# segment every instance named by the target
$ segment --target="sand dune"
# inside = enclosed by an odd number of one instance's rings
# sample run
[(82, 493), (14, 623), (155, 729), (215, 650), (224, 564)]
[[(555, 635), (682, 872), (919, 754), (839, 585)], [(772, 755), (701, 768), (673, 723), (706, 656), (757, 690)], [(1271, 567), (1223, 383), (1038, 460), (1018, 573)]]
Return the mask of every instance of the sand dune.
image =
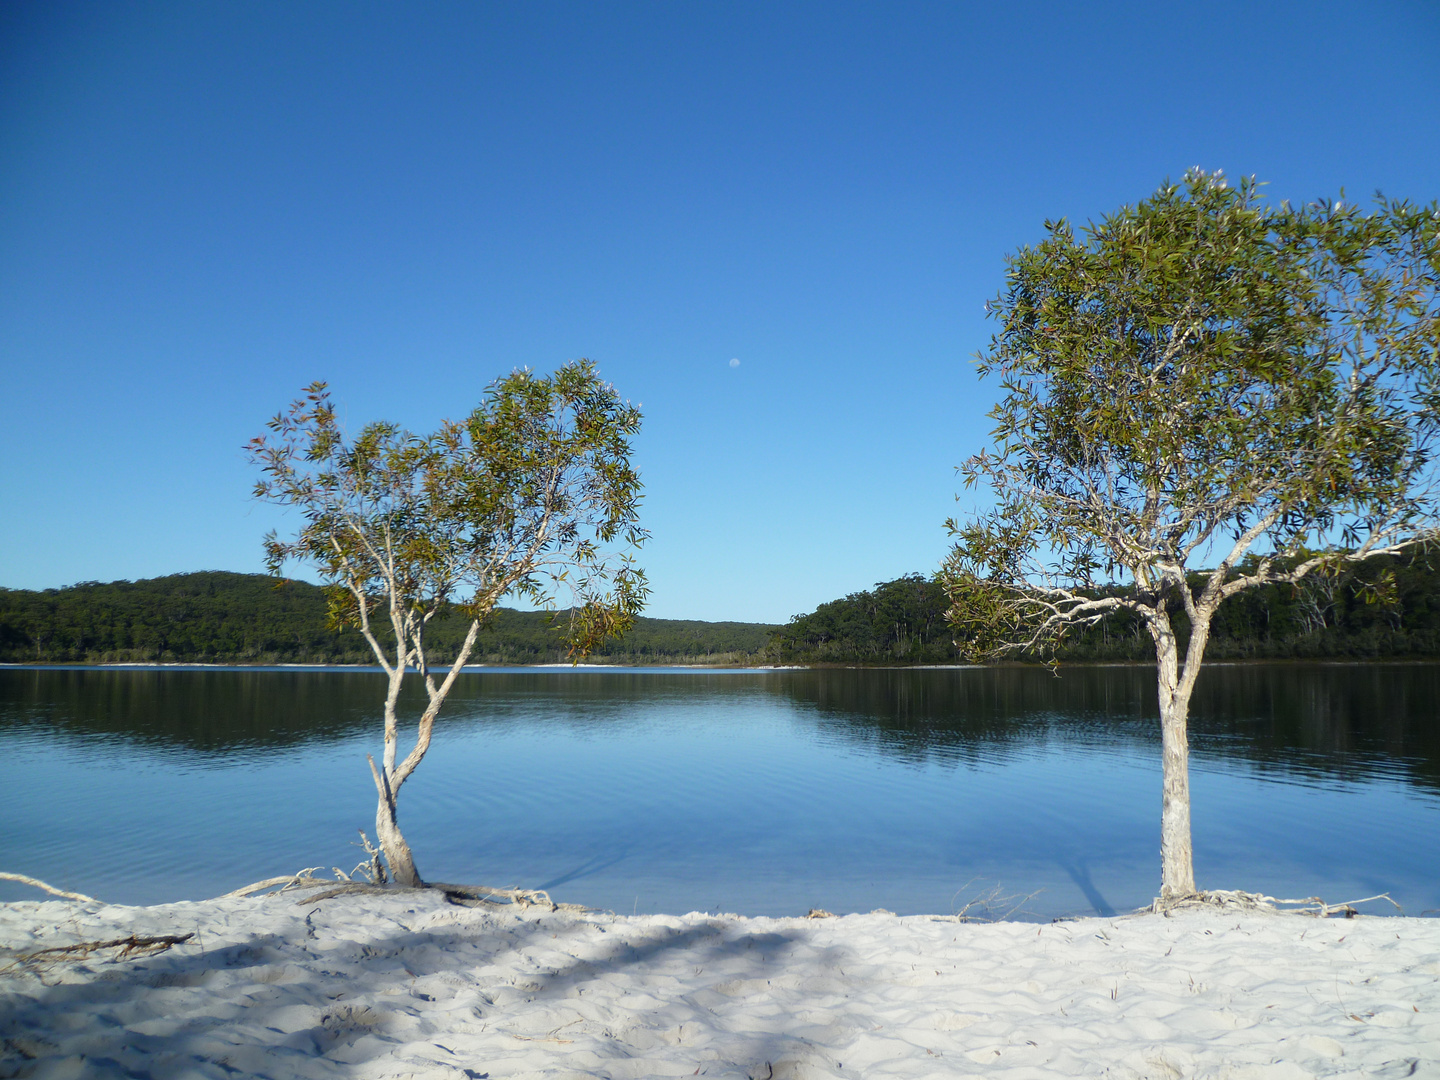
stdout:
[[(1324, 920), (1296, 915), (1196, 912), (1045, 924), (962, 924), (950, 919), (869, 914), (821, 920), (553, 913), (539, 908), (500, 913), (452, 906), (436, 893), (336, 897), (301, 907), (293, 894), (136, 908), (49, 902), (0, 906), (0, 1076), (32, 1077), (572, 1077), (1202, 1077), (1288, 1080), (1314, 1076), (1440, 1077), (1440, 921), (1399, 918)], [(125, 936), (193, 933), (195, 937), (158, 955), (118, 960), (115, 950), (23, 964), (16, 957), (43, 948)]]

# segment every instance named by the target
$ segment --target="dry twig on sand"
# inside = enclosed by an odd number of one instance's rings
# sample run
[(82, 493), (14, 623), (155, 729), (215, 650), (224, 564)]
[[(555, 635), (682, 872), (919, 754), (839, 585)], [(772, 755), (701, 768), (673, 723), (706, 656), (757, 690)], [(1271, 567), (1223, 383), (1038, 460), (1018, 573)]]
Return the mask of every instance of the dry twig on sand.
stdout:
[(65, 946), (56, 946), (16, 955), (5, 968), (0, 968), (0, 974), (18, 967), (35, 971), (63, 961), (88, 959), (91, 955), (102, 950), (115, 949), (114, 960), (123, 960), (156, 955), (195, 937), (195, 932), (180, 935), (130, 936), (103, 941), (84, 941)]
[(351, 873), (351, 878), (363, 871), (367, 874), (372, 884), (382, 885), (387, 883), (387, 875), (382, 859), (382, 852), (373, 846), (363, 829), (357, 829), (361, 839), (361, 844), (355, 846), (362, 846), (368, 856)]
[[(949, 917), (959, 922), (993, 922), (1004, 921), (1022, 910), (1025, 904), (1045, 890), (1035, 890), (1028, 894), (1004, 894), (1002, 886), (998, 883), (988, 890), (977, 894), (969, 900)], [(971, 879), (957, 891), (952, 899), (952, 908), (956, 899), (974, 883), (976, 879)]]

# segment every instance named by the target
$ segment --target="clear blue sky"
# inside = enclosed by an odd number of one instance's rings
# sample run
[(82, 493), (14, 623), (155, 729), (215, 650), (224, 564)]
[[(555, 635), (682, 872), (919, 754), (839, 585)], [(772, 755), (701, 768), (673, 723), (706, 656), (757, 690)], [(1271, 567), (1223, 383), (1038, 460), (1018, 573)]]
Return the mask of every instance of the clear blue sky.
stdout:
[(910, 571), (933, 571), (946, 549), (957, 462), (987, 444), (994, 385), (978, 381), (971, 357), (989, 337), (981, 304), (1000, 289), (1006, 253), (1039, 238), (1045, 217), (1096, 218), (1195, 165), (1260, 176), (1275, 199), (1384, 192), (1426, 201), (1440, 196), (1440, 4), (1430, 0), (1347, 3), (655, 3), (651, 4), (42, 3), (0, 5), (0, 586), (35, 588), (210, 568), (259, 571), (261, 533), (284, 519), (249, 498), (255, 475), (239, 448), (308, 381), (326, 378), (352, 424), (385, 417), (419, 430), (468, 411), (497, 374), (587, 356), (647, 417), (635, 451), (645, 482), (653, 616), (782, 621), (819, 603)]

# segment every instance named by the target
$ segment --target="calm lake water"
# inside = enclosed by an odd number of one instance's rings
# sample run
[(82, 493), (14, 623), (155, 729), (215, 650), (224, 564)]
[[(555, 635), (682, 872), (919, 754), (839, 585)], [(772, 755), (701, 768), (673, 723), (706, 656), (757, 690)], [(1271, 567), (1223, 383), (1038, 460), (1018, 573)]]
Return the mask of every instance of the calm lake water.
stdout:
[[(557, 898), (621, 912), (719, 910), (751, 914), (798, 914), (810, 909), (948, 913), (991, 891), (1026, 899), (1020, 915), (1107, 914), (1143, 905), (1158, 891), (1159, 743), (1152, 672), (1141, 667), (1088, 667), (1049, 672), (1023, 669), (758, 671), (604, 670), (484, 670), (459, 679), (426, 760), (402, 792), (400, 819), (426, 878), (544, 888)], [(382, 675), (360, 670), (33, 669), (0, 669), (0, 866), (120, 903), (202, 898), (303, 866), (355, 866), (359, 826), (373, 834), (374, 792), (364, 754), (378, 752)], [(1202, 675), (1191, 715), (1195, 865), (1200, 885), (1342, 901), (1387, 891), (1412, 915), (1440, 910), (1440, 664), (1210, 666)], [(0, 900), (40, 898), (35, 891), (0, 882)]]

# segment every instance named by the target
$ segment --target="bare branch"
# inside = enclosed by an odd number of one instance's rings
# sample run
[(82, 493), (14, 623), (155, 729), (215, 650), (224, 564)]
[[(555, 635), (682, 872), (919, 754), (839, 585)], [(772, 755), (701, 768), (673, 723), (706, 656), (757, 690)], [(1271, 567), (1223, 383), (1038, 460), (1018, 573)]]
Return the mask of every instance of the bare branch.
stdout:
[(0, 872), (0, 880), (9, 880), (34, 887), (56, 896), (84, 903), (98, 903), (102, 902), (92, 897), (76, 892), (60, 889), (40, 880), (27, 875), (4, 872)]

